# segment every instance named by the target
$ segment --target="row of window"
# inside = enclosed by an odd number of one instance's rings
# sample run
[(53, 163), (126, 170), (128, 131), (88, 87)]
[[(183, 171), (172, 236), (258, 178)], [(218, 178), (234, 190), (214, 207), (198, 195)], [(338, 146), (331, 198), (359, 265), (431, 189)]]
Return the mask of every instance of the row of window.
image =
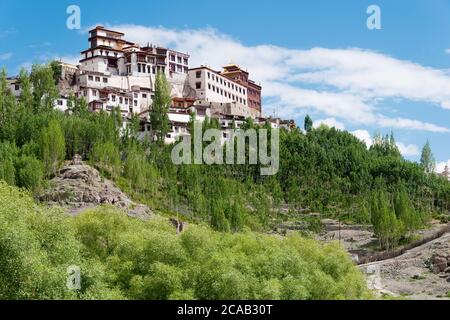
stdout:
[[(217, 75), (213, 73), (209, 72), (207, 72), (207, 78), (220, 84), (226, 86), (230, 89), (245, 95), (246, 94), (246, 90), (240, 86), (234, 84), (233, 82), (229, 81), (228, 81)], [(196, 74), (196, 78), (201, 78), (202, 71), (197, 71)]]
[[(97, 76), (95, 76), (95, 82), (101, 82), (101, 77)], [(94, 76), (90, 75), (88, 77), (89, 82), (90, 81), (94, 81)], [(108, 78), (103, 77), (103, 83), (108, 83)]]
[(188, 67), (184, 66), (184, 67), (180, 65), (176, 65), (171, 63), (169, 66), (169, 70), (172, 72), (177, 72), (181, 73), (183, 72), (187, 74), (188, 72)]
[[(141, 73), (147, 73), (156, 74), (156, 68), (157, 67), (144, 64), (138, 63), (138, 72)], [(129, 65), (128, 67), (128, 73), (132, 72), (131, 71), (131, 67)]]
[(170, 56), (170, 61), (179, 63), (179, 64), (183, 63), (184, 65), (188, 65), (188, 60), (187, 58), (183, 58), (179, 56), (176, 56), (172, 54)]
[[(246, 99), (243, 98), (226, 91), (220, 88), (215, 86), (210, 83), (208, 83), (208, 89), (221, 95), (225, 97), (226, 98), (230, 99), (233, 101), (237, 101), (241, 103), (242, 104), (246, 105)], [(201, 89), (201, 82), (197, 82), (196, 85), (196, 89)]]
[[(131, 104), (131, 102), (132, 100), (127, 98), (119, 97), (119, 104), (123, 104), (127, 105)], [(116, 102), (116, 97), (115, 95), (111, 95), (111, 100), (112, 102)], [(139, 105), (137, 100), (133, 100), (134, 107), (135, 106)]]

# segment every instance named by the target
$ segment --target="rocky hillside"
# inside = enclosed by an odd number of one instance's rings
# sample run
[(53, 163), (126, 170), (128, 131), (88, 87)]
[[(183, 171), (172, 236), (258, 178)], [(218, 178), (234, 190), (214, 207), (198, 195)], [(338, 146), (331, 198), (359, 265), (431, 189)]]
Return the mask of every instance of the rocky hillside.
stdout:
[(113, 205), (124, 210), (131, 216), (136, 216), (144, 218), (149, 218), (151, 214), (151, 210), (146, 206), (135, 203), (130, 199), (111, 181), (101, 177), (98, 171), (94, 168), (82, 162), (80, 156), (75, 156), (73, 160), (61, 169), (59, 175), (51, 180), (49, 188), (39, 197), (41, 201), (46, 202), (50, 205), (59, 205), (68, 209), (70, 213), (77, 214), (85, 209), (101, 205)]

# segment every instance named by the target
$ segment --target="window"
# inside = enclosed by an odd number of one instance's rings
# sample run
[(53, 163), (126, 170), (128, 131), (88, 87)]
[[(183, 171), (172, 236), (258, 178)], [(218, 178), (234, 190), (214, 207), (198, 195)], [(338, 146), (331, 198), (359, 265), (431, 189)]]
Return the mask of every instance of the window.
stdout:
[(108, 83), (108, 79), (107, 78), (103, 78), (103, 82), (106, 83)]
[(123, 102), (123, 98), (121, 97), (119, 97), (119, 103), (122, 104)]
[(92, 92), (93, 96), (97, 96), (97, 91), (96, 90), (92, 90)]
[(208, 83), (208, 89), (211, 90), (211, 85), (212, 84)]
[(201, 78), (201, 71), (197, 71), (196, 74), (196, 78)]
[(201, 89), (201, 82), (196, 82), (196, 89)]
[(147, 94), (142, 94), (142, 98), (145, 99), (147, 98)]
[(129, 101), (128, 98), (125, 98), (125, 103), (127, 106)]
[(147, 66), (147, 73), (151, 73), (151, 67), (149, 66)]
[(100, 82), (100, 77), (95, 77), (95, 81), (98, 82)]
[(138, 64), (138, 71), (140, 74), (141, 70), (141, 64)]
[(208, 79), (212, 78), (211, 77), (211, 76), (210, 72), (207, 72)]
[(116, 96), (114, 95), (112, 95), (111, 98), (114, 103), (116, 100)]
[(188, 65), (188, 59), (186, 58), (183, 59), (185, 65)]
[(57, 104), (60, 106), (64, 105), (63, 104), (63, 101), (61, 100), (57, 100)]
[(170, 58), (171, 61), (175, 61), (175, 55), (171, 55)]
[(93, 76), (88, 76), (88, 80), (91, 81), (93, 81)]
[(18, 91), (20, 89), (20, 85), (19, 84), (15, 84), (15, 91)]
[(138, 94), (136, 93), (134, 93), (134, 98), (138, 98)]
[(181, 57), (177, 57), (177, 62), (181, 64), (182, 62), (182, 58)]
[(138, 101), (136, 100), (134, 100), (134, 106), (137, 106), (138, 105)]

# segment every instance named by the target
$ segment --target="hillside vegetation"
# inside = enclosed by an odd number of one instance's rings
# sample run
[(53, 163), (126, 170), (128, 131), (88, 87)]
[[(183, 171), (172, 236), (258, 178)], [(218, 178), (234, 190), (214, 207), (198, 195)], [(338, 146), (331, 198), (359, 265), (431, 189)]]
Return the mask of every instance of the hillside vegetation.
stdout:
[[(447, 220), (450, 201), (450, 182), (430, 172), (429, 167), (404, 160), (397, 149), (393, 135), (385, 137), (378, 136), (370, 149), (350, 133), (323, 126), (313, 130), (311, 118), (307, 117), (304, 130), (280, 131), (280, 170), (275, 176), (261, 176), (259, 165), (174, 165), (170, 159), (171, 147), (160, 143), (167, 129), (166, 106), (156, 106), (151, 117), (157, 140), (137, 140), (139, 121), (135, 117), (120, 135), (121, 121), (118, 111), (90, 113), (84, 99), (70, 98), (70, 115), (54, 110), (53, 101), (59, 95), (56, 86), (59, 71), (55, 64), (33, 66), (31, 74), (21, 71), (20, 78), (22, 92), (18, 102), (7, 87), (5, 70), (0, 76), (0, 181), (0, 253), (0, 299), (106, 298), (165, 299), (191, 298), (200, 299), (343, 299), (368, 297), (364, 281), (346, 253), (335, 244), (322, 246), (313, 241), (296, 236), (281, 238), (262, 234), (290, 217), (299, 217), (305, 208), (348, 222), (372, 224), (382, 247), (391, 248), (435, 217)], [(188, 229), (179, 236), (163, 217), (148, 221), (131, 219), (115, 209), (103, 207), (86, 212), (77, 217), (67, 217), (58, 209), (47, 209), (32, 200), (51, 187), (49, 180), (57, 174), (62, 164), (77, 154), (100, 170), (101, 174), (117, 184), (136, 201), (146, 204), (162, 216), (177, 216), (190, 222)], [(66, 290), (66, 270), (69, 265), (78, 265), (82, 268), (83, 288), (77, 292)], [(158, 102), (167, 103), (167, 84), (160, 75), (157, 84)], [(210, 118), (203, 125), (203, 129), (220, 127), (218, 121)], [(258, 129), (249, 118), (243, 127)]]
[[(379, 232), (394, 234), (395, 239), (386, 241), (386, 247), (434, 216), (447, 220), (450, 201), (450, 183), (421, 165), (404, 160), (397, 149), (393, 135), (384, 137), (378, 135), (370, 149), (350, 133), (323, 126), (313, 130), (310, 117), (305, 122), (305, 131), (298, 129), (290, 131), (282, 130), (280, 136), (280, 170), (276, 176), (260, 176), (259, 165), (189, 165), (175, 166), (170, 159), (171, 146), (166, 146), (159, 141), (167, 130), (167, 118), (163, 107), (155, 107), (151, 114), (158, 141), (137, 140), (138, 119), (134, 117), (125, 132), (120, 136), (121, 118), (116, 110), (110, 113), (90, 113), (83, 98), (70, 98), (71, 116), (54, 110), (53, 102), (59, 93), (55, 85), (59, 70), (56, 64), (34, 66), (29, 76), (24, 70), (19, 76), (22, 92), (18, 103), (7, 88), (5, 70), (0, 77), (0, 178), (12, 185), (26, 188), (38, 195), (47, 185), (48, 179), (55, 175), (63, 162), (79, 154), (136, 199), (163, 213), (172, 214), (178, 212), (187, 220), (208, 223), (218, 231), (239, 231), (245, 226), (255, 230), (268, 230), (287, 217), (280, 213), (280, 208), (287, 208), (291, 214), (305, 208), (350, 222), (379, 224)], [(158, 103), (167, 103), (167, 83), (161, 75), (157, 82)], [(216, 119), (209, 119), (203, 125), (203, 129), (220, 127)], [(385, 230), (388, 220), (395, 223), (395, 230)], [(249, 119), (243, 128), (255, 128), (253, 122)]]
[[(181, 235), (177, 235), (175, 230), (166, 219), (143, 220), (130, 218), (113, 207), (100, 207), (72, 218), (59, 209), (48, 209), (34, 203), (33, 199), (25, 192), (0, 182), (0, 268), (0, 299), (265, 299), (360, 299), (370, 297), (362, 276), (343, 250), (337, 244), (321, 245), (314, 241), (295, 236), (281, 239), (247, 231), (237, 234), (215, 232), (206, 226), (191, 225)], [(66, 286), (67, 268), (74, 265), (81, 268), (81, 290), (68, 290)]]

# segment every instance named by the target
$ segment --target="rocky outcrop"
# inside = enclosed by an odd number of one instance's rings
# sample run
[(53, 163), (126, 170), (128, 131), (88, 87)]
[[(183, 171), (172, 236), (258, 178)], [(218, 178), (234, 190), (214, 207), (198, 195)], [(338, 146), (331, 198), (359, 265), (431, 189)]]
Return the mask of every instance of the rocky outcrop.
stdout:
[(429, 266), (432, 272), (436, 274), (439, 274), (440, 277), (446, 279), (449, 283), (450, 281), (450, 251), (446, 252), (437, 252), (432, 255), (429, 262)]
[(75, 156), (72, 162), (62, 168), (57, 176), (50, 181), (50, 186), (44, 194), (40, 196), (40, 200), (48, 203), (51, 205), (60, 205), (69, 208), (70, 212), (75, 214), (86, 208), (93, 207), (106, 204), (113, 205), (124, 210), (130, 215), (148, 218), (151, 213), (150, 209), (146, 206), (135, 203), (131, 200), (118, 188), (109, 180), (102, 178), (96, 169), (88, 165), (84, 164), (79, 156)]

